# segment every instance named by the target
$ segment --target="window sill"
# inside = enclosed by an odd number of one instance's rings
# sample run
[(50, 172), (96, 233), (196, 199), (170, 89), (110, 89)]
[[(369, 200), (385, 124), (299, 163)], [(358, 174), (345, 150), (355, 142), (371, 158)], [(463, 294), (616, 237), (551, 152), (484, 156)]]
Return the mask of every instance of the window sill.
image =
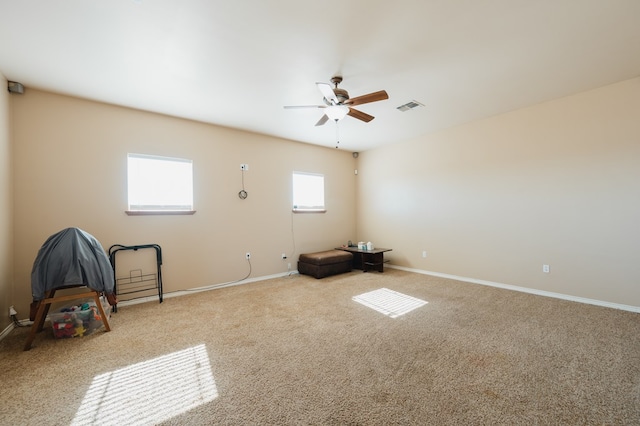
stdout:
[(292, 209), (293, 213), (303, 213), (301, 214), (310, 213), (326, 213), (326, 209)]
[(130, 216), (158, 215), (192, 215), (197, 212), (194, 210), (152, 210), (146, 211), (142, 210), (128, 211), (128, 210), (124, 212)]

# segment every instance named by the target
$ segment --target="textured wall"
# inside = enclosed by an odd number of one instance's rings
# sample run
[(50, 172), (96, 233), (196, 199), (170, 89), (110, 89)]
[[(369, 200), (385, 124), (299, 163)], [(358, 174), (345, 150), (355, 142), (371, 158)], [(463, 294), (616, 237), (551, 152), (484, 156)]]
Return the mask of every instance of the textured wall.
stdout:
[[(163, 276), (166, 292), (234, 281), (244, 277), (250, 272), (244, 253), (251, 251), (252, 278), (287, 272), (287, 262), (295, 269), (297, 256), (300, 252), (330, 248), (355, 236), (355, 192), (354, 159), (349, 152), (282, 140), (260, 135), (28, 89), (14, 104), (15, 118), (15, 209), (16, 303), (25, 309), (30, 299), (30, 269), (39, 247), (51, 234), (70, 226), (79, 227), (94, 235), (107, 250), (112, 244), (130, 245), (156, 243), (162, 246), (164, 259)], [(195, 214), (191, 216), (127, 216), (126, 166), (128, 152), (193, 159)], [(291, 214), (291, 175), (294, 170), (324, 173), (327, 214)], [(243, 180), (249, 197), (242, 201), (237, 194), (242, 188), (241, 162), (250, 165)], [(286, 262), (280, 258), (283, 252), (291, 256)]]
[[(640, 78), (627, 81), (468, 124), (417, 139), (361, 153), (358, 166), (358, 238), (393, 250), (388, 256), (393, 263), (410, 268), (640, 307), (640, 133)], [(550, 274), (542, 273), (542, 264), (550, 264)]]

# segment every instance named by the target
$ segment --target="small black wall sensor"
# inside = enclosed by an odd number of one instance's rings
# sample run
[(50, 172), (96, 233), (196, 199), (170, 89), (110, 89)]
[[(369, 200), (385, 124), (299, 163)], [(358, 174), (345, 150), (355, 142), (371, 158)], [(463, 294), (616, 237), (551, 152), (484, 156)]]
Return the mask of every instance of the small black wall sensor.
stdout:
[(8, 81), (8, 91), (11, 93), (23, 94), (24, 92), (24, 87), (21, 83), (10, 81)]

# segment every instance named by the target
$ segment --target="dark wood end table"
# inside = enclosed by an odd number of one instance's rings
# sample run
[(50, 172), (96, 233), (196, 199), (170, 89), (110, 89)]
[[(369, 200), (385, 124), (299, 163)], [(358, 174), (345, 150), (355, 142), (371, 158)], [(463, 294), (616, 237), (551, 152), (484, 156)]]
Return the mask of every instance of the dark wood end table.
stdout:
[(371, 250), (363, 250), (356, 247), (338, 247), (335, 249), (351, 252), (353, 255), (353, 269), (360, 269), (366, 272), (370, 270), (374, 270), (379, 272), (383, 272), (383, 266), (386, 262), (384, 259), (384, 252), (392, 251), (392, 249), (384, 248), (375, 248)]

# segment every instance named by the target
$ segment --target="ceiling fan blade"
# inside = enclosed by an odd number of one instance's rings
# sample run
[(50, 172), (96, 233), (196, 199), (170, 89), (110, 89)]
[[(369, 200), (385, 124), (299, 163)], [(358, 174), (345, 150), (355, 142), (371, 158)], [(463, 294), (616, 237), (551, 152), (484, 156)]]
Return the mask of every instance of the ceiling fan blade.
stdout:
[(338, 99), (335, 94), (330, 84), (326, 83), (316, 83), (318, 88), (324, 97), (326, 99), (331, 102), (332, 106), (338, 103)]
[(316, 126), (320, 126), (325, 124), (328, 120), (329, 119), (327, 115), (325, 113), (315, 125)]
[(353, 106), (373, 102), (384, 100), (388, 99), (389, 97), (386, 91), (382, 90), (381, 91), (375, 92), (368, 94), (352, 98), (344, 102), (345, 105), (349, 105)]
[(297, 106), (284, 106), (283, 108), (288, 109), (292, 109), (311, 108), (326, 108), (326, 106), (324, 105), (299, 105)]
[(375, 118), (375, 117), (358, 110), (351, 108), (349, 108), (349, 110), (348, 115), (355, 118), (365, 122), (369, 122)]

